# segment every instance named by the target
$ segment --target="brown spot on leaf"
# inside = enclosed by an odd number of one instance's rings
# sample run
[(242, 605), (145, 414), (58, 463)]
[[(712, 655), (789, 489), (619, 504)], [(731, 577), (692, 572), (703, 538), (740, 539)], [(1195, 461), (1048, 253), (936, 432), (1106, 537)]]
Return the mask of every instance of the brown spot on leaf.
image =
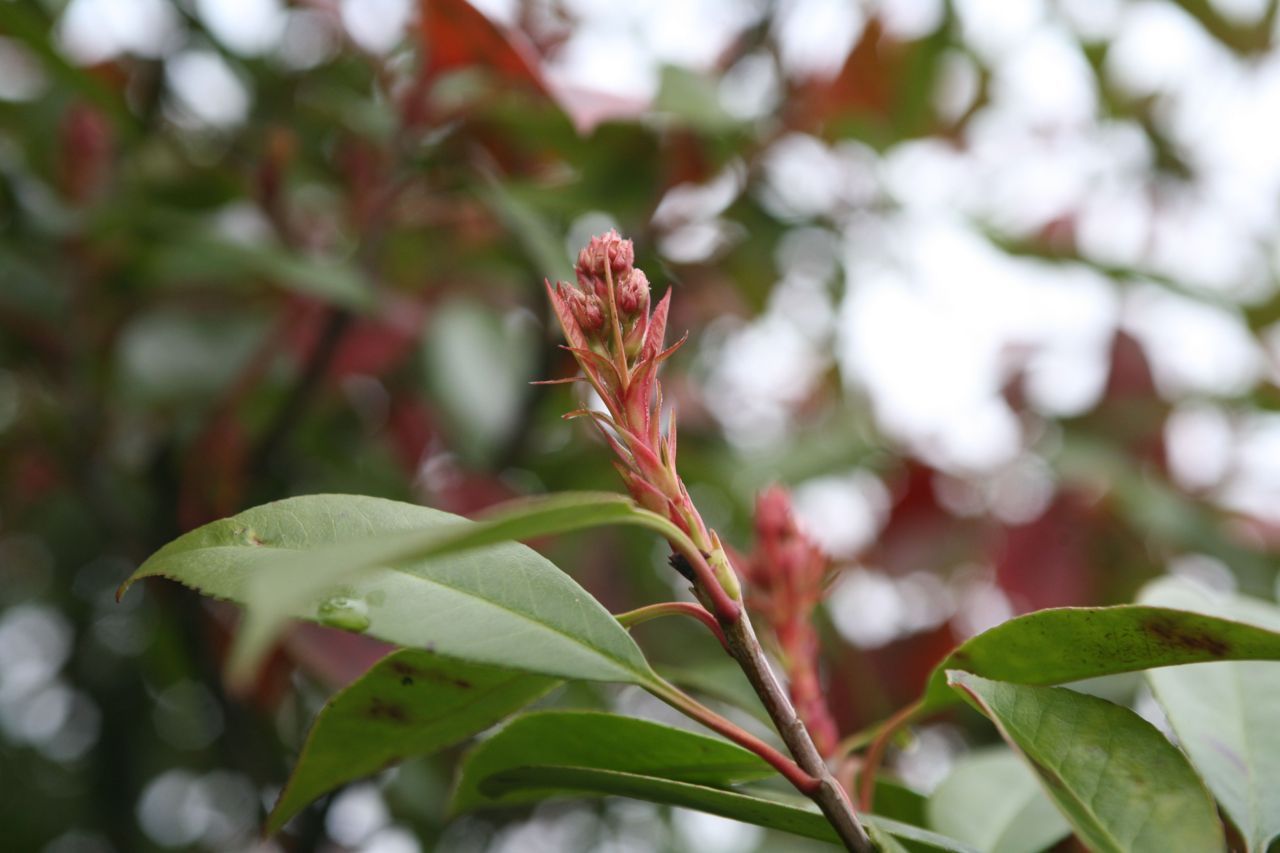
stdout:
[(1224, 658), (1232, 651), (1230, 644), (1205, 630), (1188, 627), (1165, 617), (1157, 616), (1146, 619), (1142, 624), (1142, 629), (1165, 646), (1191, 652), (1199, 652), (1210, 657)]
[(391, 722), (406, 725), (410, 723), (410, 716), (404, 707), (395, 703), (385, 701), (377, 697), (374, 697), (366, 713), (370, 719)]
[(400, 660), (392, 662), (391, 666), (392, 672), (401, 677), (401, 685), (410, 687), (416, 679), (426, 680), (449, 685), (461, 689), (469, 689), (473, 686), (470, 681), (452, 676), (446, 673), (416, 666)]

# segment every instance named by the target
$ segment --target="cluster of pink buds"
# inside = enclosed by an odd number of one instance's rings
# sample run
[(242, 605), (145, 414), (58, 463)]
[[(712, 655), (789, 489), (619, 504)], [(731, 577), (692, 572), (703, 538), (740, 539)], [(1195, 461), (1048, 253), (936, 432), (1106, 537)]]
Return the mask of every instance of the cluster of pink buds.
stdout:
[(822, 599), (832, 572), (831, 560), (797, 525), (788, 491), (775, 485), (758, 495), (755, 519), (757, 551), (741, 565), (749, 605), (774, 628), (782, 661), (789, 678), (789, 691), (797, 712), (808, 728), (820, 753), (831, 756), (838, 742), (838, 732), (826, 702), (818, 671), (819, 641), (811, 621), (812, 611)]
[(614, 229), (607, 233), (593, 238), (579, 254), (575, 269), (579, 287), (575, 288), (564, 281), (557, 283), (553, 297), (563, 301), (590, 348), (598, 354), (609, 357), (617, 342), (614, 332), (620, 332), (620, 348), (628, 361), (636, 359), (643, 347), (649, 326), (650, 288), (646, 273), (634, 266), (634, 249), (631, 241), (622, 239)]
[(730, 595), (736, 595), (737, 585), (717, 536), (707, 529), (691, 500), (676, 468), (677, 433), (673, 411), (664, 434), (661, 428), (662, 392), (657, 377), (658, 368), (684, 341), (664, 349), (670, 291), (650, 310), (650, 287), (646, 274), (636, 267), (633, 243), (612, 231), (593, 238), (580, 253), (576, 265), (577, 286), (562, 281), (546, 287), (568, 344), (582, 371), (582, 378), (589, 382), (603, 403), (604, 411), (581, 410), (570, 413), (568, 417), (591, 417), (616, 455), (615, 463), (631, 495), (640, 505), (676, 523), (708, 558)]

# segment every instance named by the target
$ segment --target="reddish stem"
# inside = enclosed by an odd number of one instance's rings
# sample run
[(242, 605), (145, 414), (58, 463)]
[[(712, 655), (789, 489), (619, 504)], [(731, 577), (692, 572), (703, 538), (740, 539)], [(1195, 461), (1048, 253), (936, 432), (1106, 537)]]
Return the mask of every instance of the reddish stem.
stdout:
[(772, 766), (800, 792), (811, 796), (822, 786), (820, 780), (808, 774), (794, 761), (784, 755), (777, 749), (706, 707), (664, 680), (659, 679), (656, 683), (647, 686), (653, 695), (714, 731), (759, 756)]
[(681, 615), (693, 618), (704, 624), (716, 637), (724, 649), (728, 651), (727, 641), (721, 628), (711, 613), (700, 604), (689, 602), (666, 602), (646, 606), (620, 614), (615, 614), (615, 618), (623, 625), (629, 627), (668, 615)]

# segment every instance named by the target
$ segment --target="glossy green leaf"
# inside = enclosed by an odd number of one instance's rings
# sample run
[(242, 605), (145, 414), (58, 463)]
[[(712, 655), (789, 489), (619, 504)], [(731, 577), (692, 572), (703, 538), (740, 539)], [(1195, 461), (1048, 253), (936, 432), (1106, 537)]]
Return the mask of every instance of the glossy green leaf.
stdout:
[[(1267, 662), (1223, 662), (1148, 671), (1147, 678), (1180, 743), (1231, 821), (1238, 827), (1250, 851), (1266, 851), (1270, 843), (1280, 836), (1280, 722), (1276, 719), (1280, 703), (1280, 664)], [(1150, 584), (1139, 597), (1144, 602), (1236, 619), (1280, 631), (1280, 608), (1259, 599), (1213, 593), (1184, 581), (1169, 579)]]
[(486, 805), (506, 805), (545, 798), (546, 792), (516, 789), (501, 792), (486, 787), (486, 779), (511, 768), (547, 765), (602, 769), (693, 783), (720, 785), (766, 778), (774, 774), (773, 769), (753, 753), (726, 741), (636, 718), (596, 712), (560, 711), (525, 714), (477, 747), (465, 760), (453, 800), (454, 811), (463, 811)]
[(927, 807), (927, 797), (913, 788), (881, 771), (875, 780), (873, 795), (873, 812), (879, 816), (918, 826), (928, 826), (926, 811)]
[(879, 853), (908, 853), (907, 849), (888, 831), (878, 823), (868, 822), (865, 826), (869, 836)]
[[(729, 788), (732, 784), (772, 777), (775, 772), (757, 756), (725, 741), (639, 719), (592, 712), (540, 712), (519, 717), (474, 749), (464, 762), (452, 805), (454, 811), (522, 804), (557, 796), (614, 795), (694, 809), (806, 837), (835, 842), (837, 838), (824, 817), (807, 801)], [(919, 828), (872, 816), (868, 818), (895, 835), (942, 851), (967, 851), (972, 849)]]
[(711, 786), (678, 781), (658, 776), (589, 767), (541, 765), (513, 767), (485, 778), (482, 789), (498, 800), (518, 796), (531, 801), (555, 796), (612, 795), (696, 810), (792, 834), (834, 843), (838, 841), (836, 834), (821, 813), (814, 808)]
[(274, 833), (311, 801), (345, 783), (375, 773), (407, 758), (429, 754), (484, 730), (548, 691), (558, 682), (553, 679), (495, 667), (453, 660), (420, 650), (401, 650), (382, 659), (358, 680), (333, 696), (317, 716), (288, 782), (267, 821), (267, 833)]
[(988, 680), (966, 672), (950, 671), (950, 683), (997, 726), (1005, 740), (1031, 763), (1044, 787), (1089, 849), (1111, 853), (1164, 853), (1183, 850), (1208, 853), (1225, 850), (1225, 841), (1214, 803), (1185, 757), (1157, 729), (1128, 709), (1069, 689), (1024, 686)]
[(633, 639), (597, 601), (550, 562), (527, 547), (507, 541), (626, 520), (651, 524), (629, 499), (614, 495), (582, 493), (521, 502), (477, 523), (424, 507), (370, 497), (319, 495), (282, 500), (206, 525), (170, 543), (145, 562), (121, 589), (148, 575), (168, 577), (215, 597), (250, 605), (231, 675), (240, 680), (251, 674), (286, 618), (300, 618), (362, 632), (402, 646), (424, 648), (459, 659), (568, 678), (644, 683), (653, 675)]
[(1004, 747), (971, 752), (960, 757), (944, 780), (930, 796), (926, 806), (929, 826), (936, 831), (967, 842), (984, 853), (1037, 853), (1050, 847), (1071, 832), (1070, 826), (1043, 791), (1034, 773), (1018, 755)]
[(934, 669), (924, 695), (922, 713), (934, 711), (956, 702), (956, 695), (947, 689), (946, 670), (961, 670), (992, 679), (1026, 685), (1053, 685), (1109, 674), (1199, 662), (1227, 660), (1280, 660), (1280, 632), (1223, 618), (1164, 607), (1125, 605), (1110, 607), (1046, 609), (1011, 619), (964, 642)]
[[(696, 810), (808, 838), (837, 843), (837, 836), (823, 815), (807, 801), (787, 799), (757, 791), (749, 792), (679, 781), (648, 775), (595, 768), (544, 765), (511, 768), (485, 779), (484, 790), (496, 796), (520, 794), (530, 799), (540, 799), (560, 795), (614, 795)], [(928, 830), (874, 815), (860, 814), (859, 819), (870, 829), (874, 827), (900, 840), (913, 842), (913, 847), (956, 853), (976, 853), (972, 847)]]

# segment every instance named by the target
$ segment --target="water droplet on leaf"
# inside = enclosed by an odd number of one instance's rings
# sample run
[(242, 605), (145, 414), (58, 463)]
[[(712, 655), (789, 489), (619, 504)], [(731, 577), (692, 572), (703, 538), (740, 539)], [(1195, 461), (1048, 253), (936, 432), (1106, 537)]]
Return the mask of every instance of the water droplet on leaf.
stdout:
[(318, 609), (318, 619), (324, 625), (350, 631), (362, 632), (370, 626), (367, 603), (361, 599), (343, 596), (334, 596), (321, 603)]

